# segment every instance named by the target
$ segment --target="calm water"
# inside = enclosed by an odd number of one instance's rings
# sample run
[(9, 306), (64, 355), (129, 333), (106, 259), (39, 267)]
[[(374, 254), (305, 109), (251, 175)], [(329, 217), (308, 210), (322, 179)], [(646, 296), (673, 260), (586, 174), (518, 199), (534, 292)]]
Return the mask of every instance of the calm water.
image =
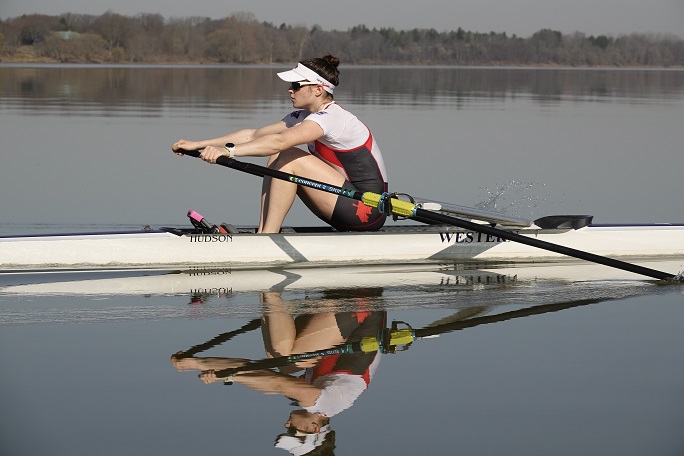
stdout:
[[(370, 126), (386, 157), (391, 190), (468, 206), (486, 202), (503, 193), (492, 206), (527, 218), (558, 212), (592, 214), (597, 222), (681, 222), (681, 146), (684, 142), (684, 71), (407, 68), (345, 68), (337, 100)], [(241, 224), (257, 223), (259, 184), (254, 177), (170, 154), (170, 145), (178, 138), (201, 139), (277, 121), (292, 108), (283, 83), (273, 74), (278, 68), (193, 67), (159, 68), (117, 67), (0, 67), (0, 126), (2, 137), (0, 180), (3, 231), (25, 232), (28, 225), (63, 223), (164, 224), (185, 222), (184, 213), (191, 207), (212, 220)], [(318, 223), (300, 204), (285, 222), (294, 225)]]
[[(337, 321), (356, 335), (391, 331), (393, 320), (431, 336), (383, 354), (367, 389), (345, 410), (332, 417), (324, 447), (334, 442), (336, 454), (430, 454), (679, 455), (684, 453), (684, 331), (684, 287), (617, 275), (600, 266), (466, 270), (453, 264), (432, 267), (236, 272), (218, 274), (116, 273), (0, 275), (0, 455), (146, 454), (288, 454), (274, 447), (300, 390), (263, 394), (293, 380), (271, 383), (272, 370), (236, 375), (234, 385), (204, 384), (197, 374), (266, 357), (264, 333), (287, 347), (286, 331), (297, 321), (297, 353), (327, 348), (340, 337)], [(393, 190), (463, 205), (481, 204), (526, 218), (562, 212), (593, 214), (598, 222), (682, 221), (680, 148), (684, 141), (684, 71), (413, 68), (345, 68), (337, 100), (369, 124), (386, 156)], [(89, 230), (101, 228), (185, 224), (185, 212), (192, 207), (212, 220), (243, 224), (257, 221), (258, 179), (171, 154), (168, 146), (178, 138), (198, 139), (276, 121), (290, 109), (283, 86), (274, 75), (275, 67), (0, 67), (0, 193), (0, 233)], [(318, 222), (298, 206), (286, 222), (295, 225)], [(657, 266), (672, 273), (684, 270), (684, 259)], [(365, 366), (368, 357), (348, 355), (347, 366)], [(194, 357), (171, 357), (180, 350)]]

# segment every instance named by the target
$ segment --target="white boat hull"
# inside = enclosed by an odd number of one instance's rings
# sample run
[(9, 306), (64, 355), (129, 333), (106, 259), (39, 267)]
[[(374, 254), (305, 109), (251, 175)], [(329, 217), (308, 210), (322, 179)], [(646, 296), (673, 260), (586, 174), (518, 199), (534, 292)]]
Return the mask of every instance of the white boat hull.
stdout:
[[(454, 228), (417, 225), (413, 226), (394, 226), (378, 232), (342, 233), (323, 230), (316, 232), (309, 230), (286, 232), (274, 235), (266, 235), (243, 232), (235, 234), (192, 234), (160, 230), (120, 233), (107, 233), (0, 237), (0, 272), (131, 268), (140, 269), (253, 268), (293, 266), (383, 264), (401, 264), (431, 262), (457, 262), (481, 264), (514, 262), (519, 263), (558, 261), (568, 257), (557, 253), (475, 232)], [(684, 225), (661, 224), (630, 226), (588, 226), (577, 229), (516, 229), (515, 232), (545, 241), (598, 255), (620, 259), (671, 258), (684, 257)]]

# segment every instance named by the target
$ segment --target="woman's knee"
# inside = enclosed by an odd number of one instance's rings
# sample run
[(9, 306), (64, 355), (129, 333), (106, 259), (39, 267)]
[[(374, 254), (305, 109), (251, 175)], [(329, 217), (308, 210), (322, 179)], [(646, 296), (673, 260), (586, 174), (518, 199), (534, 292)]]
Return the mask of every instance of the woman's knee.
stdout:
[(305, 156), (310, 156), (310, 154), (298, 148), (290, 148), (280, 152), (276, 155), (272, 156), (268, 163), (269, 168), (275, 169), (287, 172), (292, 171), (294, 167), (294, 161)]

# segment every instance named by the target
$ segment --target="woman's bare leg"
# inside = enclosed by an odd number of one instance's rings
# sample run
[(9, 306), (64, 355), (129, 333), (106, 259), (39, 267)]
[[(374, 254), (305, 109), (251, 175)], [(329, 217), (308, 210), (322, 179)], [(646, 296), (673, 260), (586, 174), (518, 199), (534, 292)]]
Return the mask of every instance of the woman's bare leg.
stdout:
[[(262, 333), (267, 357), (271, 358), (305, 353), (329, 348), (344, 342), (336, 321), (335, 314), (331, 312), (297, 317), (301, 327), (298, 330), (288, 302), (282, 300), (279, 292), (264, 292), (262, 296), (264, 311), (262, 318)], [(315, 365), (318, 359), (313, 358), (301, 361), (290, 367), (281, 368), (281, 372), (293, 371)]]
[[(291, 182), (265, 177), (262, 188), (262, 210), (259, 228), (259, 233), (278, 233), (287, 214), (291, 207), (298, 192), (303, 195), (308, 206), (317, 214), (329, 219), (332, 215), (338, 196), (331, 193), (305, 187), (299, 187)], [(342, 186), (345, 179), (341, 174), (318, 158), (300, 149), (292, 148), (279, 153), (277, 158), (269, 162), (269, 167), (291, 174), (320, 181), (337, 186)]]
[(291, 355), (296, 337), (296, 327), (289, 303), (282, 300), (280, 292), (263, 292), (261, 295), (263, 310), (261, 330), (267, 356), (270, 358)]
[[(266, 200), (266, 196), (270, 191), (270, 186), (272, 178), (264, 175), (262, 182), (262, 188), (260, 206), (260, 218), (257, 232), (262, 232), (264, 222), (264, 218), (265, 212), (264, 207)], [(274, 154), (276, 155), (269, 156), (267, 163), (267, 167), (271, 167), (272, 163), (278, 158), (279, 154)]]

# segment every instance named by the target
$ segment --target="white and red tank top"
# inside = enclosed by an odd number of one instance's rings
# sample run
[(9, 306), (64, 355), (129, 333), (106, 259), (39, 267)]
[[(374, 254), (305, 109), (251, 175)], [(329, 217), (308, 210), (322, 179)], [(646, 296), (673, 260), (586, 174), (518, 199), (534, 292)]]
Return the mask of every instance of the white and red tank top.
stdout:
[(314, 113), (304, 110), (295, 111), (286, 116), (283, 120), (288, 128), (307, 120), (315, 121), (322, 129), (325, 135), (317, 140), (308, 144), (309, 152), (320, 158), (339, 172), (360, 191), (367, 191), (379, 193), (386, 191), (388, 181), (384, 161), (379, 148), (368, 127), (355, 116), (341, 107), (336, 102), (330, 102), (321, 110)]

